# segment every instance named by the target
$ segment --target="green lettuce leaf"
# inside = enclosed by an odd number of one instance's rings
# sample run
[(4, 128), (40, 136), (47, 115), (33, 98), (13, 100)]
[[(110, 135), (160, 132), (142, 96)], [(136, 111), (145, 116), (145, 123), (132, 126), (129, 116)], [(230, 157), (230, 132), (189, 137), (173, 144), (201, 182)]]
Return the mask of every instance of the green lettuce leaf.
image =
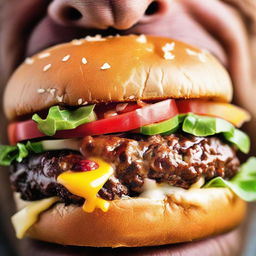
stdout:
[(36, 153), (41, 153), (44, 149), (43, 144), (40, 140), (40, 142), (33, 142), (33, 143), (29, 141), (26, 143), (26, 147), (28, 151)]
[(11, 164), (17, 157), (18, 147), (16, 146), (14, 146), (0, 145), (0, 165), (3, 166), (7, 166)]
[(58, 106), (54, 106), (50, 108), (47, 116), (46, 119), (42, 119), (38, 114), (34, 114), (32, 118), (37, 124), (38, 125), (38, 129), (43, 133), (48, 136), (53, 136), (57, 131), (61, 130), (65, 130), (74, 129), (83, 124), (91, 122), (96, 120), (96, 116), (93, 110), (94, 110), (95, 105), (91, 105), (89, 106), (84, 106), (79, 108), (75, 110), (61, 110)]
[(4, 145), (0, 145), (0, 165), (4, 166), (8, 166), (11, 165), (12, 162), (15, 161), (21, 162), (23, 159), (27, 157), (30, 152), (39, 153), (43, 152), (43, 147), (41, 142), (36, 142), (32, 143), (28, 141), (26, 144), (19, 143), (15, 146)]
[(245, 133), (238, 129), (234, 129), (233, 133), (228, 132), (224, 132), (223, 135), (226, 140), (237, 146), (238, 149), (244, 153), (248, 153), (250, 149), (250, 140), (249, 136)]
[(187, 133), (192, 134), (196, 136), (208, 136), (218, 134), (224, 132), (229, 132), (233, 134), (235, 128), (232, 124), (222, 119), (218, 118), (209, 117), (205, 116), (201, 116), (189, 113), (185, 118), (183, 123), (182, 126), (182, 130)]
[(167, 134), (175, 133), (179, 127), (181, 122), (183, 121), (180, 115), (176, 115), (176, 116), (168, 120), (162, 122), (149, 125), (141, 127), (139, 132), (145, 135), (165, 134), (169, 133)]
[(161, 134), (164, 135), (173, 133), (180, 129), (185, 132), (197, 136), (209, 136), (213, 135), (218, 134), (222, 135), (225, 140), (235, 145), (238, 149), (244, 153), (248, 153), (250, 148), (250, 140), (248, 136), (243, 132), (237, 129), (230, 123), (222, 119), (218, 118), (197, 115), (190, 113), (178, 115), (168, 120), (154, 124), (145, 126), (140, 128), (140, 133), (147, 135)]
[(227, 181), (220, 177), (217, 177), (209, 181), (204, 187), (205, 188), (218, 187), (225, 187), (231, 189), (235, 194), (241, 198), (246, 201), (251, 202), (256, 200), (256, 157), (250, 157), (247, 162), (240, 166), (240, 172), (234, 177), (231, 180)]

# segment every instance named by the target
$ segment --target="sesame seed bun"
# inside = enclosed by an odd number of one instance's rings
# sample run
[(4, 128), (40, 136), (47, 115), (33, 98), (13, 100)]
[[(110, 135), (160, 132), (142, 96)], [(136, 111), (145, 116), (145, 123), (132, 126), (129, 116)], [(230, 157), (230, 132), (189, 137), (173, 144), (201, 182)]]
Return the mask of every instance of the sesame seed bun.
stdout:
[[(142, 198), (132, 198), (112, 201), (109, 210), (105, 213), (98, 209), (92, 213), (87, 213), (83, 212), (82, 208), (74, 205), (66, 206), (63, 204), (57, 204), (45, 212), (41, 214), (39, 221), (29, 229), (28, 234), (31, 238), (35, 238), (41, 240), (66, 245), (102, 247), (134, 247), (159, 245), (184, 242), (200, 239), (227, 231), (238, 225), (242, 220), (245, 215), (246, 209), (246, 203), (233, 194), (230, 190), (222, 188), (212, 188), (208, 189), (193, 189), (180, 193), (175, 193), (169, 196), (164, 200), (157, 200)], [(18, 201), (18, 206), (21, 202), (22, 201)]]
[(130, 36), (101, 38), (97, 37), (77, 40), (50, 48), (26, 60), (15, 72), (8, 83), (4, 97), (4, 108), (9, 121), (21, 116), (42, 110), (61, 103), (74, 106), (90, 103), (105, 102), (117, 102), (143, 100), (157, 100), (167, 98), (207, 98), (218, 101), (229, 102), (232, 97), (232, 85), (228, 74), (216, 58), (206, 52), (172, 39), (150, 36)]

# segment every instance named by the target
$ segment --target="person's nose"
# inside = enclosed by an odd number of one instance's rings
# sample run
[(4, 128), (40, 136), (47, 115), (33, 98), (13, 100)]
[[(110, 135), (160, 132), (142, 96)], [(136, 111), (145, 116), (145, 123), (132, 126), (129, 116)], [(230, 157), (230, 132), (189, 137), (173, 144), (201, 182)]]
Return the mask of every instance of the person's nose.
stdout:
[(53, 0), (49, 6), (48, 12), (50, 17), (59, 24), (66, 26), (75, 26), (87, 28), (102, 29), (106, 29), (110, 27), (117, 29), (127, 29), (139, 22), (151, 22), (156, 18), (164, 14), (168, 9), (170, 0)]

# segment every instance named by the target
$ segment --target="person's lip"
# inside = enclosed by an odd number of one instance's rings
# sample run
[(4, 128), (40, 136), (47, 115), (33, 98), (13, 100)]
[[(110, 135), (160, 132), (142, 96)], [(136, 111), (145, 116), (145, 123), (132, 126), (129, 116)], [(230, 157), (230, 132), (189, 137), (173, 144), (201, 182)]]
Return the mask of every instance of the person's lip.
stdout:
[[(128, 30), (118, 31), (114, 29), (110, 29), (103, 31), (87, 30), (80, 28), (69, 27), (64, 27), (57, 24), (48, 16), (41, 20), (34, 29), (29, 38), (26, 51), (25, 57), (30, 56), (48, 47), (61, 43), (70, 41), (75, 38), (85, 37), (87, 35), (93, 35), (98, 34), (107, 35), (122, 34), (120, 35), (133, 34), (148, 34), (168, 37), (180, 40), (193, 45), (207, 50), (217, 57), (223, 65), (227, 66), (228, 63), (226, 54), (220, 42), (215, 37), (211, 35), (198, 23), (192, 19), (190, 14), (186, 13), (186, 10), (182, 9), (178, 4), (176, 10), (171, 14), (151, 23), (140, 23)], [(176, 15), (176, 13), (183, 14), (181, 19), (180, 15)]]

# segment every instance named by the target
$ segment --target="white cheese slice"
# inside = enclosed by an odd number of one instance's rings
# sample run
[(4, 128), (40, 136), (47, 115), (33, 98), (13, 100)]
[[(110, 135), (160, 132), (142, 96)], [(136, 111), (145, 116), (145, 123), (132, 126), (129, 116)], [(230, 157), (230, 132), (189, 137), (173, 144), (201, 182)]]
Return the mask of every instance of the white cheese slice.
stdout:
[(145, 181), (143, 187), (143, 191), (140, 195), (139, 197), (144, 198), (154, 199), (157, 200), (161, 200), (165, 199), (166, 196), (174, 194), (186, 194), (190, 191), (194, 189), (199, 189), (203, 186), (205, 182), (204, 178), (200, 178), (198, 182), (194, 183), (190, 188), (189, 190), (184, 189), (179, 187), (175, 187), (170, 185), (166, 183), (162, 183), (158, 184), (155, 180), (149, 179), (145, 179)]
[(41, 142), (44, 150), (57, 150), (68, 149), (72, 150), (79, 151), (81, 143), (81, 139), (65, 139), (61, 140), (45, 140)]
[(161, 200), (165, 199), (166, 196), (177, 192), (180, 191), (184, 191), (186, 190), (178, 187), (170, 186), (169, 184), (163, 183), (158, 184), (155, 180), (149, 179), (145, 179), (145, 181), (143, 187), (143, 191), (139, 196), (139, 197), (144, 198), (154, 199), (157, 200)]
[(22, 239), (25, 235), (26, 231), (35, 223), (36, 223), (38, 219), (40, 214), (49, 208), (56, 202), (60, 199), (56, 197), (52, 197), (50, 198), (49, 198), (37, 201), (31, 202), (24, 208), (12, 216), (11, 220), (15, 230), (17, 238)]

